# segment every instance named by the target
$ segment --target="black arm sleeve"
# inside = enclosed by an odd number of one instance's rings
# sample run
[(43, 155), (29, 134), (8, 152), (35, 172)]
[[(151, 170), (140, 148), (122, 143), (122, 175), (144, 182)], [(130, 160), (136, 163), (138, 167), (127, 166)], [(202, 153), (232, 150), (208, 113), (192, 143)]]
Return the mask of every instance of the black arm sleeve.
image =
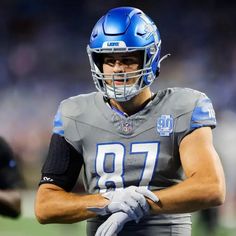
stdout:
[(65, 140), (65, 138), (57, 134), (53, 134), (51, 140), (48, 155), (42, 169), (42, 176), (41, 180), (39, 184), (48, 183), (52, 183), (66, 190), (67, 191), (71, 191), (76, 183), (78, 177), (83, 163), (83, 156), (70, 144)]

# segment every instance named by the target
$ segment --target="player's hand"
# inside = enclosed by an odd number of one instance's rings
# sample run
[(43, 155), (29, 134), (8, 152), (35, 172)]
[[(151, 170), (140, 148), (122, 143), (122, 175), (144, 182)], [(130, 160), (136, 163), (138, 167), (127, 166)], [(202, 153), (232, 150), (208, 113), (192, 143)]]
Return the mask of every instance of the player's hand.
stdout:
[(95, 236), (116, 236), (123, 228), (126, 222), (131, 221), (131, 220), (127, 214), (123, 212), (115, 212), (117, 213), (113, 213), (102, 225), (100, 225), (96, 232)]
[(141, 187), (131, 186), (130, 187), (123, 189), (115, 191), (111, 191), (104, 194), (102, 195), (106, 198), (110, 200), (110, 202), (107, 206), (109, 212), (112, 213), (120, 211), (122, 211), (128, 214), (131, 219), (136, 221), (137, 223), (145, 214), (146, 216), (149, 212), (149, 205), (146, 200), (145, 197), (149, 198), (154, 201), (158, 202), (159, 199), (156, 197), (157, 196), (145, 187)]
[(124, 189), (120, 189), (115, 191), (111, 191), (103, 194), (104, 197), (110, 200), (109, 204), (103, 208), (88, 208), (88, 209), (97, 213), (97, 214), (104, 215), (111, 213), (117, 212), (121, 211), (127, 214), (130, 218), (131, 219), (136, 221), (137, 223), (145, 214), (146, 216), (149, 212), (149, 205), (146, 200), (145, 197), (149, 198), (150, 199), (155, 202), (158, 202), (159, 200), (156, 195), (149, 190), (145, 187), (141, 187), (131, 186), (129, 187)]

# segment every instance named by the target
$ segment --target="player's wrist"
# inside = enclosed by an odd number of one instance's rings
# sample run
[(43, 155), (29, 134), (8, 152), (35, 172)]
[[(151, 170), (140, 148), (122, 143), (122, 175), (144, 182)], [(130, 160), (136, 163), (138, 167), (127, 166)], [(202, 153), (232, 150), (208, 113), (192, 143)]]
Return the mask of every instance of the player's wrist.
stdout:
[(146, 200), (149, 206), (149, 215), (156, 214), (159, 212), (162, 207), (162, 205), (160, 199), (156, 202), (153, 201), (147, 198), (146, 199)]
[(94, 199), (93, 204), (92, 204), (88, 206), (87, 205), (87, 210), (88, 210), (97, 214), (98, 215), (102, 215), (102, 216), (110, 214), (109, 210), (108, 209), (108, 205), (110, 204), (110, 200), (104, 197), (103, 194), (98, 194), (97, 197), (97, 199)]

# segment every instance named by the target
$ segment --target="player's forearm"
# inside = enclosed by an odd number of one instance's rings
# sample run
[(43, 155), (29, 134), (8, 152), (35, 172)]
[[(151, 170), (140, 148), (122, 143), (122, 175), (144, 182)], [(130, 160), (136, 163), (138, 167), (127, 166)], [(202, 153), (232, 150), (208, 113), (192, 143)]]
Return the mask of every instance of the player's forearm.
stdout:
[(202, 209), (220, 205), (224, 202), (225, 194), (225, 190), (224, 185), (220, 182), (216, 181), (204, 182), (197, 181), (193, 178), (186, 179), (186, 180), (172, 187), (161, 190), (155, 192), (160, 200), (158, 204), (155, 204), (149, 200), (150, 206), (151, 204), (151, 209), (152, 213), (156, 214), (167, 213), (184, 213), (191, 212)]
[(35, 213), (37, 218), (39, 222), (43, 224), (52, 223), (73, 223), (85, 220), (86, 219), (91, 218), (96, 216), (96, 214), (92, 212), (87, 210), (87, 207), (103, 207), (108, 202), (105, 198), (98, 194), (90, 195), (80, 195), (72, 193), (68, 193), (61, 189), (50, 189), (50, 185), (49, 184), (47, 188), (39, 188), (37, 195), (35, 207)]

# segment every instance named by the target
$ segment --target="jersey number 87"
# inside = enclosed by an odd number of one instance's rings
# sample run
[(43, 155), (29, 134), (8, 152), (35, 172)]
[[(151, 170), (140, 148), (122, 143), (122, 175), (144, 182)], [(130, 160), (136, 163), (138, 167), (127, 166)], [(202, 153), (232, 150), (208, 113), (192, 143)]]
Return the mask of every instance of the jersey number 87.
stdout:
[[(107, 188), (106, 182), (112, 182), (116, 188), (124, 188), (125, 185), (124, 180), (125, 167), (124, 163), (125, 161), (126, 149), (124, 144), (118, 142), (112, 143), (101, 143), (97, 144), (97, 150), (95, 162), (95, 169), (98, 176), (98, 180), (97, 185), (101, 192), (106, 192)], [(139, 182), (139, 186), (146, 186), (148, 187), (151, 180), (156, 167), (158, 160), (160, 142), (136, 142), (130, 144), (130, 154), (145, 154), (145, 159), (143, 167), (141, 171), (141, 177)], [(111, 170), (106, 169), (107, 156), (112, 156), (112, 166)], [(134, 158), (138, 158), (136, 155)]]

